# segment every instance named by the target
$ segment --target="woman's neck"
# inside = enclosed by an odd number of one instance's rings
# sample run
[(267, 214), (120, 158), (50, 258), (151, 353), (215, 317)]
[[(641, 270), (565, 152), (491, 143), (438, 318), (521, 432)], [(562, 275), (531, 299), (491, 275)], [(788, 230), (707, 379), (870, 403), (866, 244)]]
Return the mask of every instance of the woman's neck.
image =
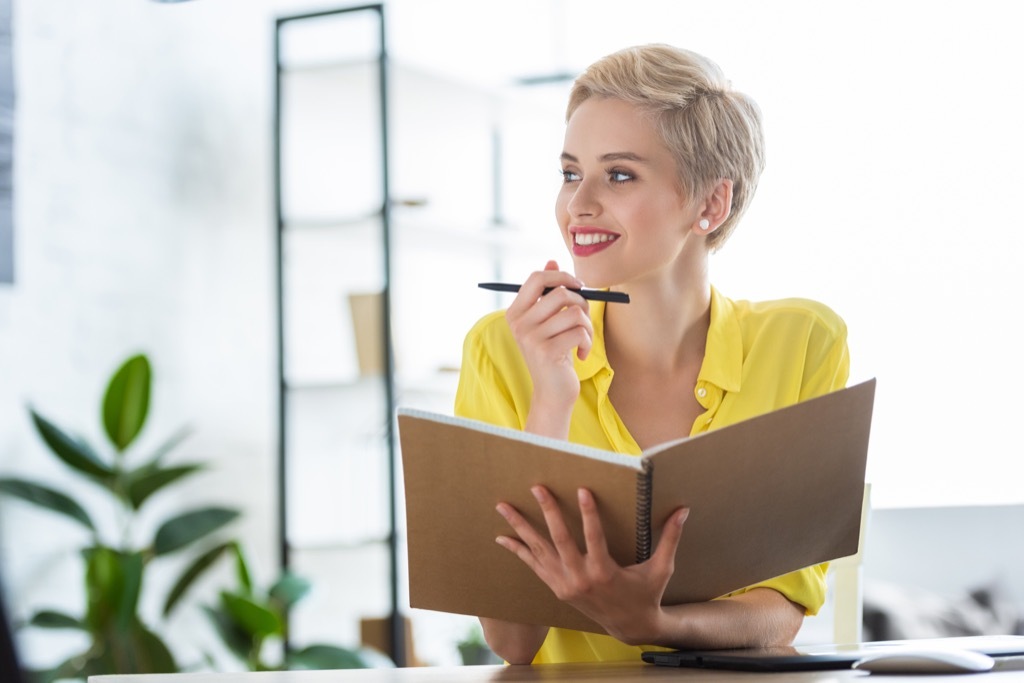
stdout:
[(666, 282), (632, 282), (626, 287), (632, 299), (629, 305), (608, 304), (605, 309), (605, 341), (608, 360), (615, 373), (609, 392), (611, 402), (627, 430), (641, 449), (691, 434), (695, 421), (704, 409), (695, 397), (694, 389), (703, 363), (710, 320), (710, 290), (705, 267), (678, 269), (684, 275), (673, 278), (663, 278)]
[(657, 282), (631, 282), (627, 289), (632, 301), (627, 305), (609, 304), (605, 307), (604, 324), (606, 349), (613, 368), (623, 364), (652, 371), (671, 372), (702, 363), (710, 320), (710, 287), (706, 268), (686, 271), (681, 277), (663, 279)]
[(625, 362), (634, 367), (663, 372), (674, 372), (680, 367), (691, 366), (696, 359), (702, 359), (711, 323), (711, 286), (706, 286), (668, 294), (655, 288), (630, 288), (630, 304), (606, 304), (604, 311), (604, 342), (612, 368)]

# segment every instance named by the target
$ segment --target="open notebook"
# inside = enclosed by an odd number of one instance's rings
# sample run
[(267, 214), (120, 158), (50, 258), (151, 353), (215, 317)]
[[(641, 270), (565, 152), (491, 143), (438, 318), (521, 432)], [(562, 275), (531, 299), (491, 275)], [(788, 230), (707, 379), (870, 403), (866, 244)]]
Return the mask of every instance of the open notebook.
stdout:
[(682, 650), (662, 652), (644, 652), (641, 657), (646, 663), (672, 667), (728, 669), (769, 672), (782, 671), (849, 669), (857, 661), (869, 655), (901, 648), (918, 650), (924, 647), (970, 650), (994, 656), (1024, 655), (1024, 636), (969, 636), (911, 640), (878, 641), (854, 644), (793, 646), (726, 650)]
[(665, 605), (704, 601), (777, 576), (858, 552), (865, 472), (875, 384), (874, 379), (715, 430), (647, 449), (639, 458), (459, 418), (401, 407), (398, 412), (407, 518), (410, 603), (412, 607), (597, 632), (603, 627), (562, 601), (519, 559), (495, 543), (496, 536), (509, 533), (508, 524), (494, 510), (500, 500), (515, 506), (538, 530), (545, 527), (529, 488), (544, 483), (558, 503), (578, 546), (584, 547), (582, 519), (576, 501), (578, 488), (587, 487), (598, 502), (609, 553), (622, 566), (644, 561), (658, 544), (666, 518), (682, 505), (691, 508), (676, 555), (675, 571), (663, 594)]

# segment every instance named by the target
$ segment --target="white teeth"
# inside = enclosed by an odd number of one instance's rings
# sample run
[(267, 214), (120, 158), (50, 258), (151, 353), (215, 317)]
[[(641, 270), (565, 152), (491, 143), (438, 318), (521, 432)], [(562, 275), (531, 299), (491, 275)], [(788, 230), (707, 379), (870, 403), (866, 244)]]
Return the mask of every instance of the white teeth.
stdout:
[(575, 244), (583, 246), (613, 241), (619, 236), (606, 233), (575, 233), (574, 238)]

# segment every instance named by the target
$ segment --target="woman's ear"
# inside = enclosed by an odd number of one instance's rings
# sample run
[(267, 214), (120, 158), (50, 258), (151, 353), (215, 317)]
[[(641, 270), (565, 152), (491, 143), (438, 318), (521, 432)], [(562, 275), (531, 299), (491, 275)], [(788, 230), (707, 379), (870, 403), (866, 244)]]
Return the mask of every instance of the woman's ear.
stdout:
[(733, 181), (729, 179), (721, 179), (714, 186), (701, 207), (697, 217), (697, 222), (693, 228), (698, 234), (708, 235), (718, 228), (729, 216), (731, 212)]

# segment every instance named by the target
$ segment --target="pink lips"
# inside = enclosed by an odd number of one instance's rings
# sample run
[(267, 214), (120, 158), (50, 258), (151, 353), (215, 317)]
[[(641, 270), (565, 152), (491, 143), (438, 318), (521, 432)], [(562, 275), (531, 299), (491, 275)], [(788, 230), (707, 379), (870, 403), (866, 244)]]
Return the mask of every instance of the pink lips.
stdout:
[(569, 228), (572, 241), (572, 253), (576, 256), (585, 257), (593, 255), (606, 249), (615, 243), (619, 237), (618, 233), (587, 227)]

